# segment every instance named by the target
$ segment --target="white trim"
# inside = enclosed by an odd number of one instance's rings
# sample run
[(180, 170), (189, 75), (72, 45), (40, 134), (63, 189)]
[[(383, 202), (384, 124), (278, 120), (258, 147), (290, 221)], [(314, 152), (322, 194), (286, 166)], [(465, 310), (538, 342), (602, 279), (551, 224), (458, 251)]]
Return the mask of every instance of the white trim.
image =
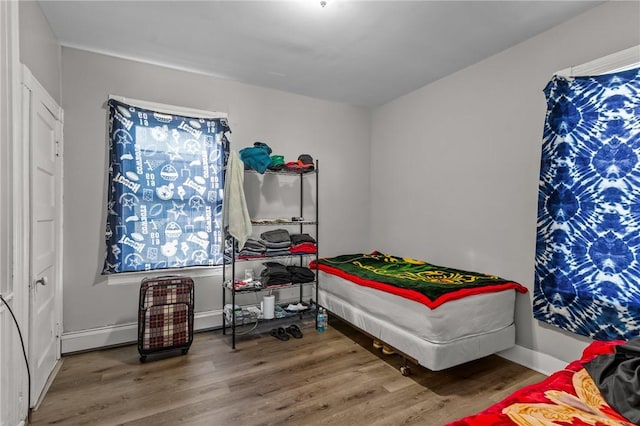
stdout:
[[(25, 226), (29, 200), (22, 192), (28, 188), (28, 181), (22, 180), (25, 167), (28, 171), (28, 151), (25, 146), (22, 123), (23, 105), (21, 82), (20, 46), (19, 25), (19, 2), (9, 2), (9, 9), (11, 70), (10, 70), (13, 131), (11, 176), (13, 177), (10, 198), (13, 205), (12, 216), (13, 235), (12, 239), (13, 249), (13, 263), (12, 267), (13, 277), (12, 286), (15, 297), (13, 308), (21, 329), (24, 342), (27, 349), (30, 336), (29, 327), (29, 290), (27, 285), (29, 276), (28, 230)], [(18, 378), (17, 385), (11, 392), (20, 395), (14, 401), (20, 419), (26, 419), (30, 410), (28, 399), (28, 380), (25, 363), (20, 348), (16, 347), (12, 365)], [(19, 343), (19, 339), (15, 338), (15, 342)]]
[[(0, 235), (10, 235), (11, 224), (10, 205), (8, 201), (11, 193), (11, 188), (8, 184), (10, 173), (10, 162), (9, 157), (11, 153), (10, 145), (11, 133), (11, 110), (10, 95), (11, 91), (10, 80), (5, 77), (10, 75), (9, 42), (9, 12), (6, 4), (0, 4), (0, 174)], [(5, 353), (11, 344), (6, 329), (7, 320), (4, 305), (0, 301), (0, 424), (6, 424), (8, 417), (6, 406), (8, 406), (8, 397), (5, 397), (5, 389), (13, 391), (15, 384), (5, 371), (11, 371), (12, 369)], [(0, 295), (5, 291), (12, 291), (10, 279), (11, 275), (10, 254), (12, 244), (6, 237), (0, 241)]]
[(191, 267), (187, 269), (166, 269), (147, 271), (121, 273), (108, 275), (107, 276), (107, 285), (140, 285), (142, 279), (148, 277), (166, 275), (187, 275), (193, 279), (200, 278), (208, 278), (222, 275), (222, 265), (217, 266), (207, 267)]
[[(58, 172), (56, 178), (56, 184), (59, 189), (57, 202), (57, 215), (58, 227), (56, 261), (56, 282), (58, 286), (58, 292), (56, 296), (58, 305), (57, 319), (58, 323), (57, 328), (59, 336), (61, 337), (61, 333), (64, 328), (63, 323), (64, 271), (64, 182), (64, 110), (60, 108), (56, 131), (57, 135), (58, 151)], [(60, 359), (61, 352), (61, 344), (57, 354)]]
[[(62, 353), (65, 354), (82, 351), (92, 350), (105, 347), (117, 345), (130, 344), (137, 342), (137, 323), (128, 323), (126, 324), (116, 325), (72, 332), (63, 333), (62, 338)], [(194, 331), (201, 331), (222, 326), (222, 309), (198, 313), (194, 314)]]
[(564, 369), (568, 363), (549, 355), (529, 349), (519, 345), (518, 345), (497, 353), (497, 355), (548, 376), (554, 372)]
[(32, 92), (37, 90), (39, 92), (39, 96), (45, 106), (51, 113), (56, 120), (57, 121), (61, 121), (62, 109), (54, 99), (33, 75), (29, 68), (24, 63), (21, 67), (22, 79), (22, 83)]
[(62, 367), (63, 361), (62, 359), (58, 359), (55, 365), (46, 382), (43, 390), (41, 393), (40, 397), (33, 405), (33, 411), (36, 411), (45, 398), (48, 391)]
[[(54, 317), (57, 323), (54, 328), (57, 332), (56, 338), (58, 343), (55, 355), (59, 361), (61, 354), (61, 337), (59, 331), (63, 329), (62, 319), (63, 293), (63, 257), (62, 228), (63, 206), (62, 155), (61, 155), (63, 119), (64, 112), (54, 99), (33, 75), (28, 66), (22, 65), (21, 70), (22, 92), (22, 115), (21, 119), (23, 132), (22, 136), (24, 155), (21, 181), (24, 182), (23, 193), (23, 200), (26, 204), (23, 215), (23, 227), (28, 233), (24, 235), (22, 243), (25, 247), (24, 254), (26, 261), (28, 279), (22, 282), (27, 284), (27, 303), (30, 310), (31, 284), (35, 279), (32, 275), (31, 242), (32, 212), (31, 205), (33, 192), (32, 187), (31, 165), (33, 144), (31, 132), (33, 126), (32, 119), (32, 113), (35, 107), (41, 104), (50, 112), (55, 122), (55, 138), (58, 145), (58, 155), (55, 159), (55, 188), (54, 201), (56, 206), (55, 217), (56, 222), (55, 237), (56, 243), (55, 266), (56, 276), (54, 294)], [(36, 354), (32, 354), (29, 342), (35, 337), (31, 329), (31, 312), (28, 316), (29, 332), (25, 340), (30, 361)], [(31, 406), (35, 407), (37, 400), (45, 395), (46, 388), (36, 396), (33, 391), (39, 392), (32, 385)], [(32, 370), (32, 382), (35, 374)]]
[[(2, 279), (8, 281), (3, 297), (12, 299), (11, 306), (24, 337), (28, 340), (28, 289), (25, 285), (28, 275), (28, 258), (25, 258), (24, 238), (29, 235), (25, 232), (21, 191), (24, 186), (21, 180), (23, 163), (25, 153), (22, 138), (20, 68), (19, 56), (20, 52), (19, 33), (19, 3), (11, 1), (0, 4), (0, 38), (2, 45), (0, 49), (0, 94), (2, 105), (0, 109), (3, 117), (0, 142), (7, 157), (3, 158), (2, 165), (4, 172), (2, 182), (4, 192), (2, 200), (2, 229), (10, 228), (8, 244), (3, 247), (3, 268)], [(26, 369), (20, 346), (20, 341), (11, 317), (3, 307), (0, 322), (0, 424), (24, 424), (28, 414), (27, 391), (28, 387)], [(4, 266), (9, 270), (4, 273)]]
[(213, 119), (218, 118), (227, 118), (228, 114), (223, 112), (219, 112), (195, 109), (193, 108), (177, 106), (173, 105), (129, 98), (123, 96), (113, 95), (109, 94), (109, 99), (113, 99), (126, 104), (173, 115), (180, 115), (192, 118), (209, 118)]
[(640, 44), (627, 49), (605, 56), (583, 64), (569, 67), (555, 73), (555, 75), (566, 77), (597, 75), (621, 71), (635, 67), (640, 66)]
[[(63, 333), (62, 338), (62, 353), (67, 354), (75, 352), (94, 350), (117, 345), (133, 344), (137, 342), (137, 323), (126, 323), (117, 325), (101, 327), (90, 329)], [(222, 309), (210, 310), (212, 311), (196, 312), (194, 315), (194, 331), (196, 332), (222, 328)], [(287, 289), (292, 291), (291, 294), (279, 293), (278, 304), (294, 303), (298, 301), (299, 293), (291, 289)]]
[(8, 331), (8, 318), (7, 311), (3, 305), (0, 309), (0, 363), (0, 424), (4, 424), (8, 422), (9, 417), (8, 408), (13, 401), (9, 399), (9, 394), (14, 392), (17, 386), (14, 377), (12, 377), (6, 372), (14, 370), (9, 363), (9, 359), (13, 359), (16, 351), (13, 351), (13, 354), (9, 354), (8, 348), (12, 347), (15, 339), (11, 340)]

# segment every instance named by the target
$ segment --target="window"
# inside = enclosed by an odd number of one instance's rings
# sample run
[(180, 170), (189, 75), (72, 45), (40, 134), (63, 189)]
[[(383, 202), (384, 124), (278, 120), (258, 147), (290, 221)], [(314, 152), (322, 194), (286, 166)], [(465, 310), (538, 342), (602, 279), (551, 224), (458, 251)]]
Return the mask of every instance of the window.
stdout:
[(226, 118), (216, 114), (198, 111), (192, 114), (185, 110), (177, 114), (173, 107), (111, 97), (108, 102), (109, 168), (106, 234), (106, 252), (103, 274), (154, 270), (195, 266), (212, 266), (222, 264), (222, 210), (224, 169), (229, 155), (229, 129)]

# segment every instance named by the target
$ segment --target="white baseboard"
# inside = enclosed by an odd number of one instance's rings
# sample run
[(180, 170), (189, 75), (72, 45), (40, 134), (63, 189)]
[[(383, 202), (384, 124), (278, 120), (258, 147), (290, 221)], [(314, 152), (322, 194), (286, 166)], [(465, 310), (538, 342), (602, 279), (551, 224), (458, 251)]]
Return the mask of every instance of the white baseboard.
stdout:
[[(67, 354), (75, 352), (91, 350), (100, 348), (137, 342), (137, 323), (130, 323), (71, 332), (62, 333), (61, 342), (61, 350), (62, 354)], [(222, 310), (216, 310), (212, 311), (194, 313), (194, 330), (197, 331), (209, 329), (222, 326)]]
[[(71, 332), (63, 332), (61, 339), (61, 353), (66, 354), (83, 351), (99, 349), (105, 347), (136, 343), (137, 341), (137, 322), (131, 323), (115, 325)], [(222, 309), (209, 311), (194, 313), (194, 331), (199, 331), (222, 327)], [(287, 294), (281, 293), (278, 299), (280, 304), (293, 303), (298, 302), (298, 296), (291, 294)]]
[(548, 376), (554, 372), (565, 368), (568, 363), (549, 355), (545, 354), (517, 345), (513, 347), (497, 353), (497, 355)]

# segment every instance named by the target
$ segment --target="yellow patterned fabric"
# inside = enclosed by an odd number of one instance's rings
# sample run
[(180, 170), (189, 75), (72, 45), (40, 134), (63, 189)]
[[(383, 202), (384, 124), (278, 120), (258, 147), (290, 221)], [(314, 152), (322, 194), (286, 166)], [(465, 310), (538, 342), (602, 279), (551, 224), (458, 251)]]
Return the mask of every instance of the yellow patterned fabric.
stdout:
[(515, 391), (504, 399), (477, 413), (449, 423), (444, 426), (613, 426), (632, 426), (636, 423), (629, 420), (605, 400), (605, 396), (584, 366), (600, 356), (610, 356), (626, 341), (618, 340), (616, 341), (594, 341), (584, 350), (581, 359), (571, 362), (563, 369), (555, 372), (540, 382), (529, 385)]
[(571, 425), (575, 424), (595, 426), (605, 425), (610, 426), (633, 426), (633, 424), (620, 418), (604, 400), (595, 384), (584, 368), (574, 374), (572, 380), (576, 396), (570, 394), (564, 391), (550, 390), (545, 392), (545, 396), (553, 403), (516, 403), (504, 408), (502, 412), (508, 416), (517, 426), (540, 426)]

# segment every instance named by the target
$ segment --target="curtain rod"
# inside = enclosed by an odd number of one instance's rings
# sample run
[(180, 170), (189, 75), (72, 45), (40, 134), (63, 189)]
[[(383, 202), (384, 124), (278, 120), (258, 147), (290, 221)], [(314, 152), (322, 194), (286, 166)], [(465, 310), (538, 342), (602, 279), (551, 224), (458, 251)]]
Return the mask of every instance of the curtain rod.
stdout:
[(632, 47), (591, 61), (580, 65), (572, 66), (556, 72), (555, 75), (568, 78), (580, 76), (596, 75), (622, 71), (640, 66), (640, 44)]

